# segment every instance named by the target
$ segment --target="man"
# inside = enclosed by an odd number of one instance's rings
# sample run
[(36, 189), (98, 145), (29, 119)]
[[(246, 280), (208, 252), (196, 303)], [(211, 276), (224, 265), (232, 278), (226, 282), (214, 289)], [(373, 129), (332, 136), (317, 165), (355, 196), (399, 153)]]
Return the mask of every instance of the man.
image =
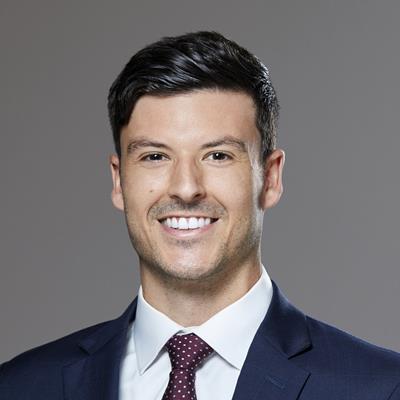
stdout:
[(198, 32), (176, 37), (167, 38), (146, 47), (133, 56), (111, 87), (109, 97), (109, 112), (116, 152), (110, 159), (113, 186), (112, 203), (124, 212), (131, 243), (139, 255), (141, 283), (138, 295), (121, 317), (83, 330), (20, 355), (2, 366), (0, 373), (0, 400), (38, 399), (82, 399), (243, 400), (400, 399), (400, 354), (373, 345), (305, 315), (288, 301), (268, 275), (261, 262), (260, 247), (264, 212), (278, 202), (282, 192), (282, 175), (284, 152), (276, 147), (276, 124), (279, 107), (267, 68), (254, 56), (235, 43), (214, 32)]

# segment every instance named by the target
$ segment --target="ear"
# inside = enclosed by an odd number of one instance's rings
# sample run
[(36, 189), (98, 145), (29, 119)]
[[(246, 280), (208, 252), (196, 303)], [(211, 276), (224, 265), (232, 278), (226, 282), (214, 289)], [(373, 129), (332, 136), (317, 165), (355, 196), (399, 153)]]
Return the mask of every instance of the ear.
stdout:
[(111, 154), (109, 158), (109, 162), (111, 170), (113, 184), (113, 188), (111, 194), (111, 199), (114, 206), (119, 210), (124, 211), (124, 202), (122, 192), (120, 172), (120, 162), (119, 157), (115, 154)]
[(265, 163), (264, 174), (264, 180), (263, 189), (261, 195), (261, 206), (264, 210), (268, 208), (272, 207), (277, 204), (280, 198), (283, 191), (282, 178), (283, 168), (285, 160), (285, 155), (284, 151), (280, 149), (276, 149), (270, 154)]

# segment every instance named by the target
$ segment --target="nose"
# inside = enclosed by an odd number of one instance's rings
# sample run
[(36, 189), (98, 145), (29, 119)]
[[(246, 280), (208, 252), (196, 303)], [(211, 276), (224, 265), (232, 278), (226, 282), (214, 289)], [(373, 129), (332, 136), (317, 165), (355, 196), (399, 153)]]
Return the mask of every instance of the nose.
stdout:
[(205, 190), (201, 171), (199, 166), (195, 162), (187, 160), (188, 161), (180, 160), (175, 165), (171, 173), (168, 191), (169, 197), (180, 200), (187, 203), (193, 202), (202, 199), (205, 195), (206, 191)]

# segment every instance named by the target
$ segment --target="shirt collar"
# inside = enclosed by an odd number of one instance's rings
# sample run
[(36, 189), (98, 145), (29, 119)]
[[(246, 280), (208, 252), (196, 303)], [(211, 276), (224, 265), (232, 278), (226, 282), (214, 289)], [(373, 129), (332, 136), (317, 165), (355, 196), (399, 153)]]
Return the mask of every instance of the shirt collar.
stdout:
[(128, 353), (135, 350), (139, 373), (142, 375), (152, 363), (163, 348), (168, 339), (176, 333), (183, 334), (192, 332), (196, 334), (209, 344), (218, 354), (237, 369), (241, 369), (252, 341), (260, 324), (266, 315), (272, 296), (272, 283), (266, 270), (262, 265), (260, 278), (245, 295), (233, 303), (221, 310), (200, 326), (183, 327), (150, 305), (143, 297), (142, 285), (139, 287), (136, 316), (128, 346)]

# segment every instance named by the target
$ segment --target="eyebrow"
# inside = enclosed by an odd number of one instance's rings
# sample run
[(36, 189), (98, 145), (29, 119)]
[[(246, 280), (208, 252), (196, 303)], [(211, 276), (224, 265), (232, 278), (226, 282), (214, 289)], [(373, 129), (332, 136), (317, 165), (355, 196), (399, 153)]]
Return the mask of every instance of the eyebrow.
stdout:
[[(226, 135), (220, 139), (205, 143), (199, 148), (206, 149), (215, 147), (223, 145), (228, 145), (236, 147), (240, 152), (246, 152), (247, 147), (245, 142), (230, 135)], [(133, 140), (128, 143), (127, 148), (127, 154), (131, 154), (136, 150), (141, 148), (150, 147), (163, 148), (168, 150), (172, 150), (169, 146), (161, 142), (146, 139), (142, 138), (138, 138)]]

